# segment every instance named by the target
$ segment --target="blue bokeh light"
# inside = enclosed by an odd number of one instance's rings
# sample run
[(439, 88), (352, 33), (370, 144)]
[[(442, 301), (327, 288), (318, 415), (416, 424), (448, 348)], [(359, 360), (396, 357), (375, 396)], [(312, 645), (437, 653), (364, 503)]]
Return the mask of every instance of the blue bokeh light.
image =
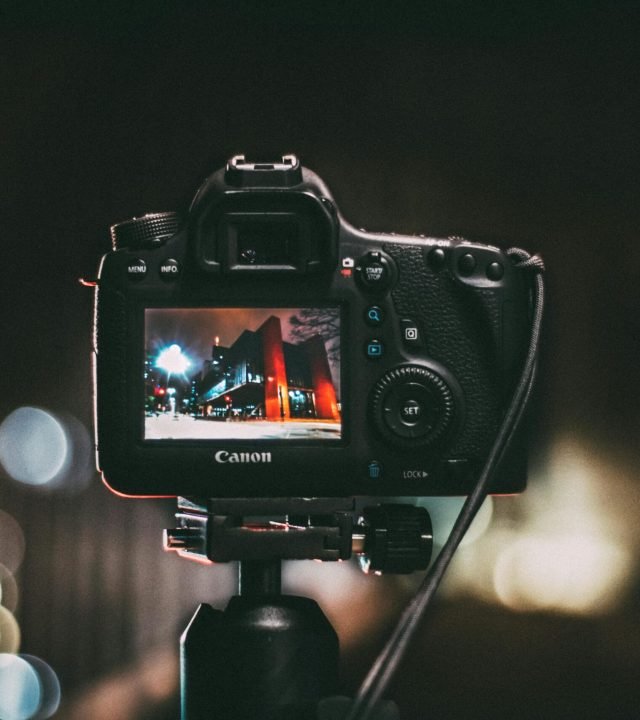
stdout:
[(42, 686), (38, 674), (33, 666), (24, 659), (16, 655), (5, 653), (0, 653), (0, 719), (5, 720), (32, 720), (41, 707), (42, 699)]
[(37, 674), (39, 679), (41, 691), (40, 703), (37, 712), (31, 716), (30, 720), (46, 720), (54, 715), (59, 707), (61, 699), (61, 688), (59, 679), (51, 666), (41, 659), (32, 655), (25, 654), (21, 654), (20, 657), (25, 660), (33, 667)]

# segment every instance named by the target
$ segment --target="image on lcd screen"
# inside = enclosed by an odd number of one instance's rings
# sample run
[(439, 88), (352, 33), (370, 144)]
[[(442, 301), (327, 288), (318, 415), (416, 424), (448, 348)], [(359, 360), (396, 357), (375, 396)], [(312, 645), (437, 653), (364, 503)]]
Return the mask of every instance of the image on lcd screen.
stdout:
[(341, 439), (340, 358), (340, 312), (338, 307), (307, 307), (301, 308), (159, 308), (145, 309), (144, 416), (144, 440), (226, 440), (335, 441)]

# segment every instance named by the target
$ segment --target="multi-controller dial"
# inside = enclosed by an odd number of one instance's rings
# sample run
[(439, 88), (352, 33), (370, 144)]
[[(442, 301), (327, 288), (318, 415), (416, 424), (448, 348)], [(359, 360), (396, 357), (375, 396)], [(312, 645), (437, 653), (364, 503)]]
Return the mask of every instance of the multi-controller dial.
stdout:
[(386, 372), (374, 387), (371, 396), (371, 411), (376, 426), (384, 438), (394, 444), (405, 446), (422, 446), (431, 445), (443, 439), (451, 428), (455, 415), (455, 403), (453, 391), (440, 375), (427, 366), (412, 364), (398, 366)]

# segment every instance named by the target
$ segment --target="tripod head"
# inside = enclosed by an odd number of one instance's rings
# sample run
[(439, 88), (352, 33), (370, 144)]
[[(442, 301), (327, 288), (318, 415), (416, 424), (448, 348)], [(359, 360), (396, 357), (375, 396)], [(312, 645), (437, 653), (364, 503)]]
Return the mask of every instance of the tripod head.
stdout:
[[(186, 558), (213, 563), (239, 561), (239, 588), (224, 612), (201, 604), (181, 639), (181, 690), (182, 720), (209, 720), (214, 716), (230, 720), (269, 720), (285, 716), (313, 720), (342, 720), (350, 709), (350, 699), (339, 697), (338, 663), (339, 647), (337, 635), (316, 603), (308, 598), (281, 595), (280, 569), (283, 559), (347, 560), (358, 555), (362, 569), (368, 573), (407, 573), (428, 567), (432, 546), (432, 524), (426, 509), (409, 505), (391, 504), (366, 507), (355, 520), (353, 498), (214, 499), (204, 501), (178, 498), (177, 527), (164, 532), (164, 548)], [(395, 705), (380, 705), (379, 720), (397, 720)]]
[(354, 517), (355, 502), (353, 498), (306, 498), (212, 499), (204, 501), (178, 498), (177, 528), (164, 530), (164, 548), (187, 558), (216, 562), (312, 559), (327, 561), (346, 560), (357, 555), (365, 573), (408, 573), (427, 568), (431, 556), (433, 536), (430, 517), (424, 508), (406, 504), (383, 504), (365, 507), (359, 515)]

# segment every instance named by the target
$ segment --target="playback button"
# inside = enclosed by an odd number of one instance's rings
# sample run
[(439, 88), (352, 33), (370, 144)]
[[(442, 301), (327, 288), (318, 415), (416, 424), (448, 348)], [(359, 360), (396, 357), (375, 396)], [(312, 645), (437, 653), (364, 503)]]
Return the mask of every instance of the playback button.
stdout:
[(381, 340), (377, 339), (371, 339), (366, 342), (365, 348), (365, 353), (368, 359), (378, 359), (382, 357), (384, 353), (384, 344)]

